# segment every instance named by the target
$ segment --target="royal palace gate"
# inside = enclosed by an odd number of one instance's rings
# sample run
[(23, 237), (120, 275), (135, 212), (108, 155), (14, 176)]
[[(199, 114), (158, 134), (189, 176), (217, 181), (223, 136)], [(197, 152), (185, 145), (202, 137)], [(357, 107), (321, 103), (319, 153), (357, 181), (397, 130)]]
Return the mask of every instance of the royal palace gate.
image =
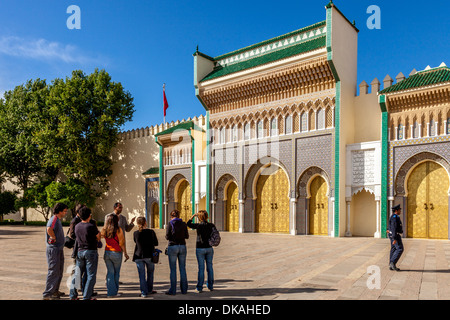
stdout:
[(449, 179), (447, 171), (439, 164), (433, 161), (424, 161), (413, 168), (407, 180), (407, 198), (406, 215), (407, 221), (406, 225), (408, 237), (415, 238), (448, 239), (448, 204), (449, 198), (448, 194), (449, 186)]

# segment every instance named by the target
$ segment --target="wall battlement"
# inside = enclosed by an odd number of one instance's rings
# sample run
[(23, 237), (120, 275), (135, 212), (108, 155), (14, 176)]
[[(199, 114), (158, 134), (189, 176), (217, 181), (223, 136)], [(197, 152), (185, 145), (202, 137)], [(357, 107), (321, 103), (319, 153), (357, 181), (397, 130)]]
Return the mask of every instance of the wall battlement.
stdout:
[[(376, 94), (380, 91), (389, 87), (392, 86), (392, 85), (398, 83), (406, 78), (402, 72), (400, 72), (395, 78), (396, 82), (394, 83), (394, 78), (393, 78), (388, 74), (384, 77), (382, 85), (381, 82), (376, 78), (374, 78), (370, 83), (370, 87), (367, 82), (363, 80), (359, 85), (359, 95), (357, 92), (357, 96), (359, 96), (371, 94), (375, 93)], [(409, 76), (413, 75), (418, 72), (414, 68), (409, 75)]]
[(202, 115), (198, 116), (191, 118), (190, 116), (189, 118), (165, 123), (160, 123), (162, 124), (152, 126), (148, 126), (144, 128), (139, 128), (125, 131), (120, 133), (119, 135), (122, 140), (127, 140), (139, 138), (144, 137), (153, 136), (156, 134), (186, 121), (194, 121), (197, 125), (201, 127), (205, 125), (206, 117)]

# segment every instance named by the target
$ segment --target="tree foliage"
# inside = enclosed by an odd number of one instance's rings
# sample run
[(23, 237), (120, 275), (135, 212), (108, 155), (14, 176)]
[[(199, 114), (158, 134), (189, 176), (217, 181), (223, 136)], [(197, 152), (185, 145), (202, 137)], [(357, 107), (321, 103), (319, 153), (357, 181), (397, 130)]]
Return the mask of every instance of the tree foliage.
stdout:
[[(49, 88), (45, 80), (38, 79), (33, 81), (29, 80), (26, 84), (20, 85), (13, 90), (5, 92), (4, 99), (0, 99), (0, 171), (3, 172), (4, 176), (17, 185), (21, 190), (25, 192), (33, 181), (37, 178), (38, 174), (44, 171), (41, 153), (34, 137), (34, 133), (40, 129), (40, 125), (43, 114), (46, 107), (46, 102), (49, 92)], [(26, 210), (24, 210), (24, 216), (26, 219)]]
[[(89, 76), (77, 69), (66, 79), (56, 79), (49, 85), (43, 80), (29, 80), (26, 84), (17, 86), (14, 90), (5, 93), (4, 100), (0, 100), (0, 172), (4, 172), (7, 178), (14, 180), (24, 195), (21, 204), (25, 207), (47, 206), (52, 207), (53, 201), (71, 202), (76, 197), (81, 197), (78, 202), (91, 203), (108, 188), (108, 178), (112, 173), (111, 168), (112, 164), (111, 151), (118, 141), (118, 135), (123, 124), (131, 120), (134, 112), (133, 98), (129, 92), (125, 91), (121, 83), (113, 82), (109, 74), (104, 70), (96, 70)], [(26, 191), (32, 186), (32, 191)]]
[(15, 192), (9, 191), (2, 191), (4, 192), (0, 192), (0, 216), (2, 216), (16, 211), (16, 204), (17, 196)]

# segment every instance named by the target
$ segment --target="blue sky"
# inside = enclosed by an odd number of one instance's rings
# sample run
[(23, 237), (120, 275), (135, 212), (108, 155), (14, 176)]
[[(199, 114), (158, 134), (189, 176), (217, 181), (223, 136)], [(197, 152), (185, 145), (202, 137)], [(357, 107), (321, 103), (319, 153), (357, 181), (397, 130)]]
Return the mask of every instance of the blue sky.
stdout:
[[(200, 51), (211, 56), (219, 55), (325, 20), (325, 6), (329, 0), (301, 1), (280, 0), (274, 1), (232, 0), (216, 2), (212, 1), (96, 0), (15, 0), (0, 0), (0, 95), (29, 79), (41, 78), (48, 81), (69, 76), (72, 70), (80, 69), (89, 74), (97, 67), (109, 72), (115, 82), (120, 82), (133, 95), (136, 108), (133, 121), (126, 124), (124, 130), (139, 128), (161, 123), (163, 119), (162, 102), (162, 86), (165, 82), (169, 105), (166, 120), (171, 121), (206, 114), (195, 96), (193, 84), (193, 54), (198, 44)], [(358, 84), (363, 80), (369, 83), (376, 77), (381, 81), (388, 73), (394, 78), (401, 71), (407, 76), (412, 69), (423, 70), (426, 66), (437, 67), (443, 62), (450, 66), (450, 35), (449, 2), (440, 0), (417, 1), (353, 0), (333, 0), (336, 5), (350, 21), (355, 20), (359, 30), (358, 69)], [(77, 5), (81, 10), (81, 30), (69, 30), (65, 24), (70, 15), (66, 12), (69, 5)], [(381, 11), (381, 30), (369, 30), (365, 23), (370, 16), (366, 9), (371, 5), (377, 5)]]

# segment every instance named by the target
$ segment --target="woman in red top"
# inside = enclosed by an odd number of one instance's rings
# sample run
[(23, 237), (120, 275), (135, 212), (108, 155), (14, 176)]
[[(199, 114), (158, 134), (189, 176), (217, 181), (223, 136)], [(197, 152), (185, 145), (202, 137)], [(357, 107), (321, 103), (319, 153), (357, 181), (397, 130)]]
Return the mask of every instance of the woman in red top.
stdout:
[(105, 238), (106, 245), (105, 246), (104, 260), (107, 268), (106, 285), (107, 283), (107, 296), (108, 298), (120, 296), (118, 292), (119, 286), (120, 271), (122, 262), (123, 255), (125, 255), (125, 261), (129, 260), (125, 245), (125, 240), (123, 232), (118, 224), (118, 219), (117, 215), (108, 215), (106, 219), (105, 224), (101, 232), (102, 237)]

